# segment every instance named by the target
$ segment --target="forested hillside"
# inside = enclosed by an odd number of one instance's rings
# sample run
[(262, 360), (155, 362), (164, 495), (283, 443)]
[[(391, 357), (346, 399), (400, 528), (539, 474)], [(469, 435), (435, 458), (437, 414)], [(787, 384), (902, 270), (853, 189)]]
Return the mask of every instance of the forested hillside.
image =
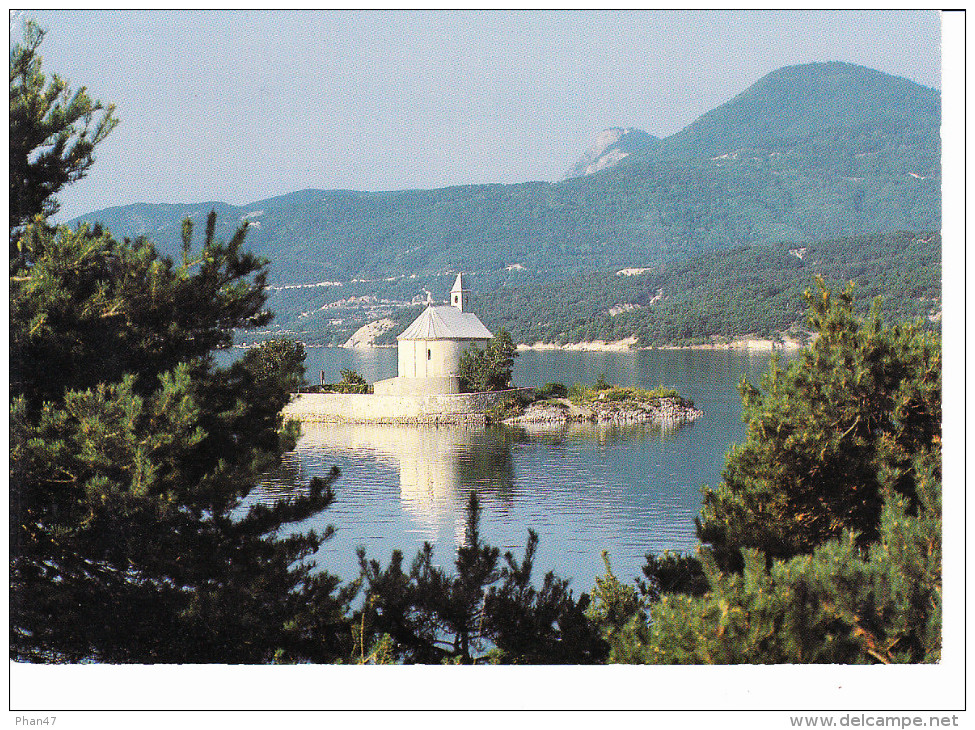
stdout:
[(822, 137), (830, 131), (843, 128), (855, 130), (855, 137), (869, 129), (936, 128), (940, 125), (940, 98), (937, 91), (920, 86), (906, 79), (892, 76), (858, 65), (840, 62), (827, 62), (784, 67), (770, 73), (728, 102), (706, 113), (662, 144), (660, 152), (664, 156), (685, 157), (722, 153), (734, 148), (766, 148), (772, 140), (798, 140)]
[(771, 337), (800, 325), (807, 305), (802, 295), (818, 274), (835, 290), (854, 280), (861, 310), (865, 310), (876, 296), (883, 297), (883, 315), (889, 323), (920, 318), (934, 328), (940, 319), (941, 235), (900, 233), (854, 237), (799, 246), (749, 247), (691, 258), (636, 272), (594, 274), (548, 285), (506, 288), (477, 292), (475, 306), (489, 328), (507, 328), (517, 342), (565, 343), (638, 337), (638, 345), (695, 344), (750, 335)]
[[(931, 329), (939, 326), (941, 303), (941, 238), (939, 233), (903, 233), (861, 236), (818, 242), (746, 247), (705, 254), (646, 268), (605, 270), (554, 282), (510, 283), (491, 289), (480, 275), (468, 278), (474, 292), (473, 308), (492, 331), (505, 327), (517, 343), (569, 343), (597, 340), (610, 341), (638, 337), (638, 346), (685, 345), (753, 335), (770, 338), (799, 324), (806, 306), (802, 295), (818, 274), (836, 289), (854, 280), (861, 311), (877, 296), (883, 297), (883, 317), (889, 322), (922, 318)], [(395, 281), (366, 281), (326, 287), (301, 287), (273, 290), (268, 304), (278, 314), (267, 334), (292, 334), (314, 344), (343, 344), (356, 329), (369, 321), (391, 319), (396, 323), (376, 343), (389, 345), (421, 310), (425, 296), (409, 300), (411, 292), (421, 289), (443, 297), (450, 285), (450, 275), (400, 278)], [(381, 297), (374, 294), (380, 286), (387, 293)], [(333, 298), (324, 305), (318, 303), (325, 297)]]
[(846, 64), (813, 64), (780, 69), (681, 131), (599, 173), (555, 183), (537, 182), (509, 185), (475, 185), (423, 191), (373, 192), (306, 190), (245, 205), (134, 205), (94, 212), (78, 220), (100, 221), (118, 236), (148, 236), (165, 253), (179, 257), (181, 219), (190, 214), (201, 222), (212, 207), (217, 210), (221, 234), (228, 238), (240, 220), (251, 221), (247, 242), (253, 252), (271, 259), (271, 283), (276, 285), (433, 275), (458, 270), (478, 273), (485, 288), (515, 282), (512, 277), (541, 282), (609, 268), (653, 266), (709, 251), (780, 242), (800, 243), (870, 233), (940, 229), (940, 102), (938, 92), (870, 69)]

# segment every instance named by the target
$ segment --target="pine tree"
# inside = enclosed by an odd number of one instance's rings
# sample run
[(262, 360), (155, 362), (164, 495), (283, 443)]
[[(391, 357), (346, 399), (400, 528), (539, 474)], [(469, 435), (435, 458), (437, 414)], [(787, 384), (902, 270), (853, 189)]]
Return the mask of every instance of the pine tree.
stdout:
[(597, 576), (591, 603), (586, 612), (587, 617), (599, 631), (608, 646), (607, 663), (645, 663), (644, 648), (649, 640), (649, 628), (647, 624), (647, 609), (649, 605), (645, 591), (639, 592), (635, 588), (620, 581), (612, 571), (608, 555), (604, 550), (603, 555), (606, 572), (602, 577)]
[(642, 663), (914, 663), (939, 661), (941, 650), (941, 550), (940, 457), (934, 453), (919, 454), (911, 468), (917, 488), (915, 499), (908, 500), (889, 483), (884, 485), (885, 497), (877, 540), (863, 550), (858, 534), (849, 531), (817, 547), (811, 554), (769, 562), (759, 550), (744, 549), (744, 569), (739, 572), (722, 572), (708, 552), (702, 553), (710, 590), (702, 597), (668, 594), (650, 608), (646, 625), (649, 635), (629, 647)]
[(295, 498), (265, 506), (249, 497), (261, 474), (294, 444), (295, 428), (282, 423), (280, 411), (302, 379), (304, 352), (300, 343), (267, 342), (227, 368), (216, 368), (212, 352), (233, 343), (233, 330), (266, 324), (266, 263), (243, 250), (245, 225), (226, 244), (215, 239), (216, 215), (210, 213), (202, 248), (194, 252), (191, 222), (184, 223), (182, 260), (178, 264), (160, 256), (148, 241), (117, 241), (101, 228), (52, 229), (42, 218), (58, 209), (52, 193), (80, 178), (92, 163), (91, 150), (115, 124), (111, 107), (92, 131), (89, 126), (93, 105), (81, 89), (67, 100), (64, 83), (56, 77), (45, 91), (36, 51), (43, 34), (29, 23), (26, 44), (11, 53), (10, 462), (10, 657), (25, 661), (180, 662), (252, 663), (278, 661), (331, 661), (350, 652), (349, 604), (357, 589), (317, 569), (310, 559), (329, 534), (289, 533), (290, 526), (326, 509), (334, 497), (330, 479), (316, 479)]
[(337, 580), (306, 562), (327, 536), (310, 534), (279, 538), (278, 529), (324, 510), (334, 498), (326, 482), (313, 483), (304, 495), (270, 508), (245, 502), (260, 475), (294, 442), (294, 429), (283, 428), (279, 411), (302, 379), (304, 353), (296, 343), (267, 343), (225, 370), (214, 367), (210, 349), (227, 341), (232, 327), (263, 321), (263, 263), (239, 251), (240, 240), (225, 247), (209, 237), (201, 253), (175, 268), (145, 243), (117, 243), (108, 234), (92, 235), (87, 229), (51, 231), (30, 223), (21, 241), (33, 264), (16, 267), (11, 282), (11, 339), (16, 373), (11, 383), (11, 651), (14, 658), (38, 661), (177, 662), (263, 662), (294, 659), (327, 661), (348, 652), (346, 613), (354, 587), (339, 590)]
[(806, 292), (810, 307), (809, 326), (819, 337), (784, 371), (775, 362), (763, 379), (761, 391), (746, 381), (742, 383), (743, 417), (748, 424), (746, 441), (730, 450), (720, 486), (705, 490), (698, 530), (700, 539), (711, 546), (720, 565), (730, 569), (740, 567), (739, 548), (756, 548), (770, 557), (785, 558), (804, 553), (850, 529), (857, 533), (861, 546), (877, 540), (883, 500), (880, 490), (881, 473), (890, 472), (894, 489), (911, 501), (917, 488), (909, 465), (914, 455), (940, 446), (941, 400), (941, 350), (937, 337), (917, 324), (882, 325), (877, 301), (864, 321), (853, 314), (852, 286), (834, 298), (820, 279), (816, 293)]
[(266, 298), (266, 263), (242, 249), (247, 227), (242, 225), (227, 244), (215, 240), (216, 214), (210, 214), (202, 250), (190, 255), (193, 226), (188, 221), (184, 226), (185, 253), (179, 265), (159, 256), (147, 240), (116, 242), (108, 232), (82, 226), (74, 231), (64, 228), (53, 233), (41, 224), (30, 224), (16, 241), (20, 254), (11, 261), (11, 392), (23, 395), (34, 410), (45, 400), (60, 398), (66, 390), (84, 390), (102, 382), (118, 382), (126, 372), (136, 376), (136, 392), (155, 387), (156, 376), (185, 361), (206, 358), (216, 349), (228, 347), (233, 341), (233, 329), (259, 326), (267, 323), (272, 315), (261, 308)]
[(474, 493), (468, 502), (465, 541), (457, 550), (454, 576), (433, 563), (433, 548), (428, 542), (416, 556), (408, 573), (403, 570), (403, 553), (395, 550), (385, 570), (377, 560), (368, 560), (363, 550), (359, 552), (366, 602), (355, 623), (365, 629), (359, 644), (388, 642), (383, 645), (401, 662), (425, 664), (450, 663), (578, 664), (599, 662), (607, 649), (585, 614), (590, 600), (584, 593), (578, 601), (574, 600), (566, 582), (549, 572), (538, 589), (531, 581), (538, 538), (531, 530), (523, 559), (519, 562), (510, 552), (504, 555), (505, 565), (500, 564), (500, 550), (483, 542), (479, 532), (480, 506)]
[(763, 382), (764, 393), (745, 383), (742, 392), (749, 429), (745, 445), (730, 450), (724, 481), (717, 490), (706, 490), (698, 531), (705, 543), (695, 560), (686, 556), (648, 557), (643, 605), (613, 614), (610, 609), (622, 605), (613, 592), (597, 594), (596, 611), (603, 617), (602, 634), (613, 641), (611, 660), (652, 663), (882, 663), (939, 661), (941, 642), (941, 522), (940, 347), (937, 340), (912, 325), (881, 327), (875, 306), (865, 323), (853, 316), (850, 289), (834, 300), (821, 284), (817, 296), (811, 296), (810, 322), (819, 337), (785, 373), (774, 362)]
[[(89, 97), (84, 86), (72, 91), (66, 81), (54, 74), (49, 83), (41, 70), (41, 59), (38, 49), (46, 33), (34, 21), (27, 21), (23, 43), (14, 45), (10, 57), (10, 136), (9, 159), (10, 194), (9, 224), (11, 229), (19, 228), (39, 215), (46, 218), (57, 212), (59, 205), (54, 196), (66, 185), (83, 178), (94, 161), (94, 149), (117, 126), (113, 105), (105, 106)], [(96, 120), (96, 112), (102, 113)]]

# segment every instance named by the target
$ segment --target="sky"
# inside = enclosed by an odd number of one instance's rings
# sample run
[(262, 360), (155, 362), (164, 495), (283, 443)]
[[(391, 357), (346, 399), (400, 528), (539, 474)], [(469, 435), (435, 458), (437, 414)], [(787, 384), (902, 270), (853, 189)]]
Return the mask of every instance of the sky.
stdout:
[(61, 192), (61, 221), (102, 208), (139, 202), (170, 203), (226, 202), (239, 205), (306, 188), (372, 190), (424, 189), (463, 184), (559, 180), (605, 127), (635, 127), (664, 138), (738, 94), (767, 73), (786, 65), (835, 60), (860, 64), (940, 89), (940, 17), (936, 11), (359, 11), (38, 11), (12, 13), (10, 43), (21, 40), (24, 19), (32, 16), (49, 32), (40, 48), (45, 71), (87, 87), (93, 98), (116, 104), (120, 124), (97, 150), (97, 161), (86, 178)]

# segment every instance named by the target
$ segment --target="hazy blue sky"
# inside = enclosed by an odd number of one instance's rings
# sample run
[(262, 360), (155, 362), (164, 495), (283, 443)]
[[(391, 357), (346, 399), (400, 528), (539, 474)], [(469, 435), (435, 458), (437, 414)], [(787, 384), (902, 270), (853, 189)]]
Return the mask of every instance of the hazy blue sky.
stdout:
[(827, 60), (854, 62), (940, 89), (940, 19), (936, 11), (738, 11), (486, 12), (28, 11), (11, 21), (11, 40), (21, 39), (23, 17), (34, 17), (49, 31), (42, 48), (45, 70), (87, 86), (95, 98), (116, 103), (121, 123), (102, 146), (89, 176), (61, 194), (63, 219), (108, 206), (140, 202), (195, 202), (215, 200), (241, 204), (304, 188), (379, 190), (441, 187), (455, 184), (559, 179), (604, 127), (633, 126), (662, 137), (670, 135), (780, 66)]

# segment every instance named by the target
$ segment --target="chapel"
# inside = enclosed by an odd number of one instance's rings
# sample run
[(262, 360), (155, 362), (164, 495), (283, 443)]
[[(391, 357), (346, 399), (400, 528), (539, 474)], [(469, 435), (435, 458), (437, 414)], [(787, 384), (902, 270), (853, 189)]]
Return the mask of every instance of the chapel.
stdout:
[(452, 288), (448, 305), (429, 305), (403, 333), (398, 336), (398, 377), (376, 382), (373, 389), (376, 394), (396, 395), (445, 394), (460, 392), (459, 363), (461, 355), (472, 346), (484, 348), (493, 336), (475, 314), (464, 310), (469, 306), (470, 291), (464, 288), (463, 275), (459, 272)]

